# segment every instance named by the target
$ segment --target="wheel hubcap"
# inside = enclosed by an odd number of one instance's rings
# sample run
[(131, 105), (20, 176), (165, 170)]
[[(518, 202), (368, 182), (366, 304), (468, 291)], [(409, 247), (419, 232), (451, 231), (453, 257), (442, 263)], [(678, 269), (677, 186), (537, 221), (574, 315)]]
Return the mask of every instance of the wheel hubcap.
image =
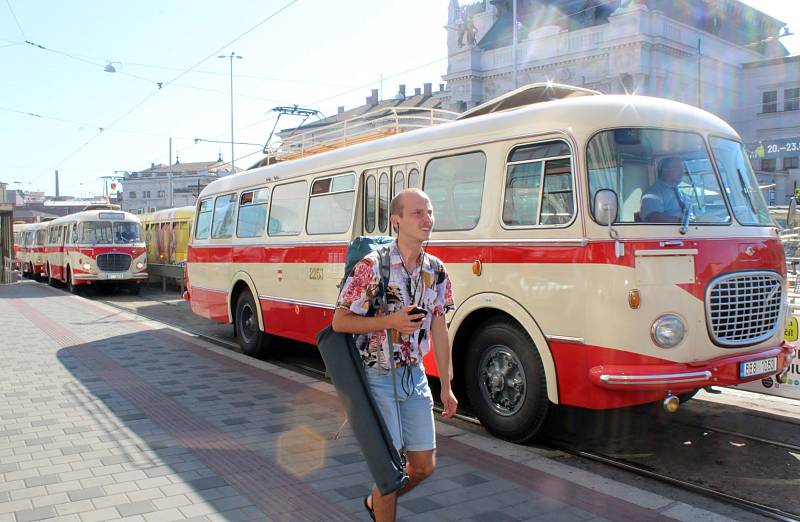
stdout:
[(247, 304), (243, 306), (241, 313), (241, 330), (242, 336), (247, 343), (252, 342), (255, 336), (257, 326), (256, 324), (255, 315), (251, 307)]
[(514, 352), (506, 346), (496, 345), (489, 348), (481, 358), (479, 366), (480, 376), (480, 387), (483, 397), (496, 413), (505, 416), (511, 416), (520, 410), (524, 402), (526, 383), (524, 372), (520, 361)]

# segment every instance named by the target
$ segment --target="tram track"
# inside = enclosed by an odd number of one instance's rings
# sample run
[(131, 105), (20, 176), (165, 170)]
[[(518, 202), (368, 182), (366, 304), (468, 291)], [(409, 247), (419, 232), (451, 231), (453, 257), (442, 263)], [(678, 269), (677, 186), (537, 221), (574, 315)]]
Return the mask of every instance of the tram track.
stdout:
[[(792, 512), (687, 480), (620, 458), (587, 448), (582, 448), (554, 439), (539, 440), (537, 445), (549, 450), (555, 450), (567, 455), (586, 461), (599, 464), (709, 498), (727, 505), (731, 505), (769, 519), (789, 522), (793, 521), (800, 522), (800, 513)], [(238, 344), (229, 340), (200, 331), (184, 324), (175, 324), (153, 314), (144, 313), (99, 296), (96, 300), (114, 308), (177, 329), (218, 346), (240, 352)], [(689, 423), (679, 423), (691, 428), (725, 435), (768, 445), (786, 450), (800, 453), (800, 446), (712, 426)], [(269, 362), (279, 366), (323, 381), (330, 382), (324, 371), (299, 362), (270, 358)], [(480, 422), (469, 411), (456, 413), (455, 418), (469, 424), (479, 426)], [(438, 403), (433, 408), (438, 412), (442, 412)], [(153, 300), (152, 301), (167, 304), (163, 301)]]

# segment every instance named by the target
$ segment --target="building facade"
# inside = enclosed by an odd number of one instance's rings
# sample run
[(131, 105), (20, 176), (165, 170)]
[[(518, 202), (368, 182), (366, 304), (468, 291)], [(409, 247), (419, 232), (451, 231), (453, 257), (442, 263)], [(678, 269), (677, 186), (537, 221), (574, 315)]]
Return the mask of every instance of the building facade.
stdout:
[(175, 163), (171, 166), (162, 164), (152, 164), (150, 168), (136, 172), (126, 172), (122, 180), (123, 188), (121, 199), (122, 209), (128, 212), (139, 214), (175, 207), (194, 205), (199, 194), (208, 184), (220, 177), (230, 174), (230, 163), (222, 162), (221, 158), (216, 161), (210, 162)]
[[(622, 0), (613, 2), (565, 0), (486, 0), (462, 5), (456, 0), (451, 0), (447, 25), (448, 63), (443, 108), (461, 112), (528, 83), (551, 81), (587, 87), (608, 94), (632, 93), (663, 97), (704, 108), (732, 124), (747, 144), (762, 186), (775, 184), (766, 194), (773, 204), (782, 204), (800, 182), (796, 152), (800, 142), (800, 57), (789, 57), (779, 38), (786, 24), (736, 0)], [(516, 23), (512, 23), (516, 4)]]

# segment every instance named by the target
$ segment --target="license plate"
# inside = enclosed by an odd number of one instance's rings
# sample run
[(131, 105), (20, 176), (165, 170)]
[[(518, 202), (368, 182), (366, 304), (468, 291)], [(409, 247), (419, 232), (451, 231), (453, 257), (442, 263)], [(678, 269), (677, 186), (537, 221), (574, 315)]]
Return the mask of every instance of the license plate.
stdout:
[(744, 378), (763, 374), (772, 373), (777, 371), (777, 357), (768, 358), (742, 362), (740, 363), (739, 372), (740, 378)]
[(111, 273), (113, 274), (108, 274), (108, 279), (121, 279), (123, 278), (123, 274), (115, 274)]

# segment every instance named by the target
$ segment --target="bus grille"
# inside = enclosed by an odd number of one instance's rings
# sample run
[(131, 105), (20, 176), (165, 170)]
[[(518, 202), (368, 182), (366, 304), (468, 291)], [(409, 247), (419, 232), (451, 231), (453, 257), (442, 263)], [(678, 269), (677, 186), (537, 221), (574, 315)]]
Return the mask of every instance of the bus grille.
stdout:
[(706, 310), (710, 333), (715, 343), (724, 346), (739, 346), (757, 343), (769, 339), (776, 333), (779, 323), (784, 295), (784, 282), (777, 274), (770, 272), (751, 272), (726, 275), (712, 281), (707, 291)]
[(97, 264), (99, 269), (103, 271), (114, 272), (119, 272), (126, 271), (130, 268), (131, 262), (131, 255), (125, 254), (111, 253), (113, 254), (101, 254), (97, 256)]

